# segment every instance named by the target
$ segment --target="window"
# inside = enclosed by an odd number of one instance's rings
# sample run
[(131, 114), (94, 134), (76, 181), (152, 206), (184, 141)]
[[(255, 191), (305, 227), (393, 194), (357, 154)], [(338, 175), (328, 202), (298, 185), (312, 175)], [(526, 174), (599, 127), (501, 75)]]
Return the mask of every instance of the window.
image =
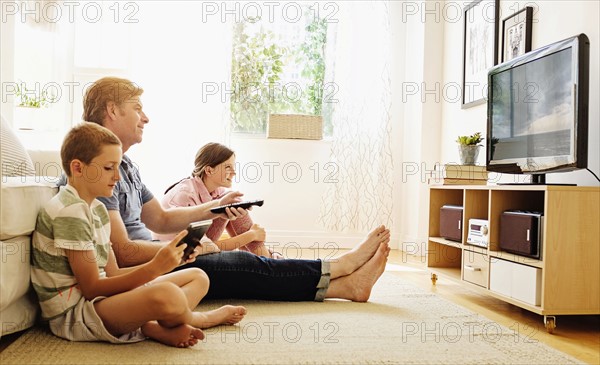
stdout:
[[(14, 125), (16, 129), (28, 130), (32, 129), (43, 130), (50, 130), (62, 127), (57, 125), (51, 121), (58, 119), (62, 120), (64, 109), (56, 105), (61, 96), (61, 89), (60, 84), (56, 82), (57, 67), (53, 60), (59, 47), (54, 36), (54, 29), (47, 29), (28, 18), (19, 16), (15, 22), (14, 75), (14, 82), (11, 86), (14, 97)], [(42, 62), (39, 61), (51, 59), (50, 61)]]
[(326, 90), (326, 49), (332, 30), (331, 18), (322, 17), (315, 5), (304, 4), (299, 6), (302, 12), (297, 18), (284, 17), (284, 13), (270, 17), (259, 17), (243, 19), (234, 24), (232, 60), (232, 92), (230, 108), (233, 132), (262, 134), (266, 132), (268, 114), (281, 113), (322, 115), (324, 122), (324, 135), (332, 135), (330, 103), (324, 102), (324, 90)]
[[(74, 33), (73, 60), (74, 68), (79, 71), (90, 70), (124, 70), (128, 69), (129, 51), (131, 44), (131, 23), (121, 20), (114, 11), (117, 4), (106, 2), (94, 2), (95, 6), (88, 12), (76, 13), (77, 15), (74, 19)], [(88, 13), (95, 13), (96, 15), (85, 15)]]
[(83, 112), (83, 96), (87, 88), (95, 81), (106, 76), (126, 77), (130, 69), (131, 57), (130, 53), (132, 41), (132, 27), (137, 21), (136, 15), (137, 5), (131, 2), (123, 3), (109, 2), (83, 1), (81, 7), (86, 10), (75, 13), (72, 38), (73, 46), (71, 76), (77, 92), (74, 93), (71, 106), (71, 119), (75, 124), (81, 120)]
[[(97, 79), (107, 75), (126, 76), (130, 61), (131, 26), (136, 20), (132, 15), (136, 9), (135, 3), (122, 4), (114, 2), (81, 1), (67, 4), (46, 2), (38, 3), (19, 3), (20, 10), (30, 15), (15, 14), (15, 40), (14, 59), (15, 99), (14, 123), (17, 129), (32, 130), (43, 132), (54, 132), (61, 136), (70, 127), (81, 120), (83, 94), (87, 86)], [(29, 97), (38, 99), (45, 98), (50, 101), (38, 110), (21, 107), (22, 99), (17, 93), (17, 88)]]

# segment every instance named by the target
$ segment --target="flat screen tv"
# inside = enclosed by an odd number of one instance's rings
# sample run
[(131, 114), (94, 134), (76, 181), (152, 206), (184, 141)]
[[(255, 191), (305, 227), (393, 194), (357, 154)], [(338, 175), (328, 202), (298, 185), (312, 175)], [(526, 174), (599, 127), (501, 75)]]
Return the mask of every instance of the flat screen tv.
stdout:
[(545, 184), (545, 173), (565, 171), (587, 168), (589, 63), (589, 40), (585, 34), (581, 34), (540, 48), (492, 68), (488, 73), (488, 97), (487, 146), (486, 163), (488, 171), (516, 174), (532, 174), (532, 183)]

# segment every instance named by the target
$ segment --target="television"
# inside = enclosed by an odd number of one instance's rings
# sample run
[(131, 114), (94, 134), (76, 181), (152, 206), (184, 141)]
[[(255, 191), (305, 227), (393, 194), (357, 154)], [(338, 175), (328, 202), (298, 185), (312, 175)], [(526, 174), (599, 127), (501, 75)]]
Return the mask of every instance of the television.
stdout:
[(589, 76), (589, 39), (584, 33), (576, 36), (545, 46), (493, 67), (488, 71), (488, 95), (486, 157), (487, 170), (501, 173), (520, 174), (532, 174), (531, 184), (545, 184), (545, 173), (570, 171), (587, 167)]

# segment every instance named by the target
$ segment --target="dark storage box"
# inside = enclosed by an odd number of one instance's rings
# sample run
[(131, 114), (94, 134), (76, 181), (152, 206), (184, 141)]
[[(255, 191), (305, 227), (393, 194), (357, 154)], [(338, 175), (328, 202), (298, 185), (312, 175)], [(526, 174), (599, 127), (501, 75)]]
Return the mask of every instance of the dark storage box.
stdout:
[(500, 218), (500, 231), (499, 244), (501, 249), (505, 251), (534, 258), (540, 259), (541, 255), (541, 243), (543, 214), (536, 212), (510, 211), (505, 211)]
[(463, 210), (463, 206), (447, 205), (443, 205), (440, 210), (440, 236), (449, 240), (460, 242), (462, 242)]

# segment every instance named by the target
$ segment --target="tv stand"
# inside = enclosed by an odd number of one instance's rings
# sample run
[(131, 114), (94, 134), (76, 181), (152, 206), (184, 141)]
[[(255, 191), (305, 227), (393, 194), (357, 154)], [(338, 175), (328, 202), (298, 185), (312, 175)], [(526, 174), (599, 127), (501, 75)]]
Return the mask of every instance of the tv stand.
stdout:
[[(431, 274), (432, 284), (436, 284), (438, 276), (451, 279), (472, 290), (486, 294), (543, 316), (547, 331), (552, 333), (556, 325), (555, 316), (564, 315), (600, 314), (600, 243), (598, 225), (600, 218), (600, 187), (550, 186), (546, 185), (488, 186), (471, 185), (467, 186), (444, 185), (430, 187), (429, 216), (429, 230), (427, 248), (427, 267)], [(503, 212), (512, 209), (543, 212), (544, 218), (540, 260), (506, 252), (499, 248), (500, 218)], [(462, 239), (459, 243), (440, 237), (440, 208), (445, 205), (458, 205), (463, 207), (462, 218)], [(483, 219), (488, 221), (488, 247), (482, 247), (467, 244), (469, 219)]]

